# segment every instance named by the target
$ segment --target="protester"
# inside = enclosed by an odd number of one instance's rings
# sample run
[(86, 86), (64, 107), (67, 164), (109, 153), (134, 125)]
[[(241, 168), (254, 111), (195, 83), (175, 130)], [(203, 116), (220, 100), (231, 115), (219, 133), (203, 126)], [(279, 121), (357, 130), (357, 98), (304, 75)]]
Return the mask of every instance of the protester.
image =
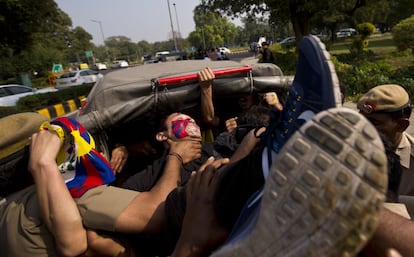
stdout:
[[(57, 167), (56, 158), (58, 147), (52, 143), (51, 136), (42, 143), (49, 141), (49, 144), (40, 145), (51, 150), (34, 150), (31, 161), (32, 173), (40, 173), (44, 166), (51, 169), (50, 173), (59, 175), (60, 180), (56, 179), (50, 181), (53, 187), (48, 186), (49, 180), (36, 179), (34, 174), (36, 185), (6, 196), (1, 202), (0, 211), (0, 225), (2, 232), (0, 238), (2, 251), (11, 256), (43, 256), (47, 255), (54, 256), (53, 252), (77, 252), (82, 250), (86, 244), (79, 243), (74, 246), (75, 250), (64, 248), (68, 247), (65, 242), (72, 237), (65, 232), (73, 232), (78, 226), (61, 231), (66, 226), (55, 225), (56, 214), (68, 208), (67, 215), (59, 215), (56, 221), (63, 222), (66, 218), (69, 225), (78, 222), (83, 227), (77, 215), (81, 214), (83, 223), (86, 227), (111, 231), (152, 234), (162, 228), (164, 212), (159, 206), (164, 201), (166, 196), (181, 181), (180, 167), (193, 159), (200, 157), (200, 134), (197, 126), (190, 125), (181, 130), (183, 138), (188, 140), (177, 141), (170, 125), (169, 130), (170, 151), (165, 166), (167, 172), (163, 173), (156, 184), (150, 191), (141, 193), (109, 186), (96, 186), (75, 199), (78, 208), (74, 215), (71, 207), (72, 200), (68, 202), (68, 191)], [(39, 114), (32, 114), (28, 117), (18, 114), (18, 118), (8, 117), (1, 119), (2, 130), (7, 124), (15, 129), (5, 130), (1, 139), (6, 147), (2, 151), (2, 174), (14, 173), (18, 169), (22, 172), (26, 171), (24, 163), (28, 161), (27, 140), (27, 134), (17, 133), (24, 125), (28, 126), (28, 131), (34, 132), (39, 129), (42, 119)], [(53, 243), (55, 236), (64, 236), (62, 245), (57, 241), (56, 249)], [(39, 194), (41, 206), (37, 207), (36, 188)], [(42, 163), (46, 157), (54, 162)], [(166, 120), (169, 124), (175, 122), (173, 118)], [(46, 137), (45, 132), (41, 132), (42, 138)], [(49, 206), (52, 200), (55, 205)], [(50, 153), (45, 157), (42, 153)], [(56, 212), (51, 208), (57, 208)], [(30, 212), (25, 211), (27, 207)], [(49, 194), (52, 199), (48, 199)], [(157, 216), (162, 218), (157, 220)], [(47, 222), (51, 220), (51, 225)]]
[[(22, 113), (0, 119), (1, 128), (3, 132), (0, 141), (1, 175), (12, 172), (23, 175), (29, 170), (34, 179), (35, 185), (28, 187), (8, 196), (0, 201), (0, 246), (3, 255), (9, 256), (77, 256), (86, 251), (86, 235), (79, 212), (56, 165), (56, 157), (61, 144), (56, 134), (45, 131), (32, 135), (39, 130), (40, 124), (47, 119), (39, 114), (29, 113)], [(31, 136), (30, 153), (30, 159), (28, 146)]]
[[(111, 166), (116, 173), (120, 173), (127, 163), (133, 163), (128, 167), (133, 170), (132, 172), (137, 170), (137, 167), (143, 167), (135, 162), (134, 159), (139, 159), (142, 163), (144, 159), (139, 157), (145, 156), (147, 160), (150, 158), (157, 159), (159, 150), (152, 145), (155, 143), (147, 138), (153, 136), (148, 133), (145, 135), (141, 135), (140, 140), (133, 140), (133, 143), (129, 137), (128, 140), (122, 139), (122, 132), (112, 132), (108, 144), (114, 146), (111, 150), (110, 160)], [(214, 133), (211, 129), (218, 126), (219, 120), (214, 114), (214, 108), (212, 100), (212, 81), (215, 77), (214, 73), (210, 68), (206, 67), (205, 69), (201, 70), (198, 74), (200, 89), (200, 107), (201, 111), (197, 117), (198, 123), (202, 130), (202, 142), (214, 142)], [(124, 179), (124, 174), (119, 174), (120, 179)], [(132, 154), (132, 160), (128, 160), (129, 154)]]
[[(187, 115), (179, 113), (173, 113), (161, 122), (162, 126), (156, 136), (156, 140), (164, 146), (164, 152), (161, 157), (153, 161), (151, 165), (148, 165), (145, 169), (138, 171), (121, 184), (120, 187), (140, 192), (149, 191), (157, 182), (165, 171), (165, 166), (167, 161), (170, 156), (170, 139), (173, 138), (179, 139), (183, 137), (188, 129), (192, 127), (191, 131), (196, 135), (201, 133), (195, 120)], [(200, 149), (200, 155), (198, 155), (184, 164), (180, 168), (180, 180), (176, 182), (178, 186), (186, 184), (192, 172), (198, 170), (202, 164), (206, 162), (211, 157), (222, 158), (219, 152), (215, 151), (212, 143), (207, 143), (201, 144), (200, 140), (197, 147)], [(172, 123), (168, 123), (167, 120), (172, 120)]]

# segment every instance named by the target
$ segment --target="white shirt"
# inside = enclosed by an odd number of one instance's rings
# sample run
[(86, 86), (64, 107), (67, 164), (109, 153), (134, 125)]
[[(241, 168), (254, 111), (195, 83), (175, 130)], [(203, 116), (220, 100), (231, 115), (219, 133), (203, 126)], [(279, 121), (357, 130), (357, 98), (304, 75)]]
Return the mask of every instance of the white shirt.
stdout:
[(414, 196), (414, 138), (404, 131), (403, 134), (400, 144), (399, 144), (395, 153), (400, 156), (400, 163), (402, 167), (402, 174), (399, 189), (399, 195), (410, 195)]

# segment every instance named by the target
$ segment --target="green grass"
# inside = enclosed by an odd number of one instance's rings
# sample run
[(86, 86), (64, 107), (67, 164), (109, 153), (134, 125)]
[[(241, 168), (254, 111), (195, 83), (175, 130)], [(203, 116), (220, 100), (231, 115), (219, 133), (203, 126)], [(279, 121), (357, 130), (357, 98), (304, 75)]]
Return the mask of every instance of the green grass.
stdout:
[[(411, 52), (411, 50), (408, 50), (400, 52), (394, 44), (391, 33), (387, 33), (383, 34), (375, 34), (371, 36), (368, 40), (369, 42), (367, 50), (374, 51), (377, 60), (383, 60), (389, 63), (396, 69), (412, 66), (414, 65), (414, 56)], [(352, 43), (352, 39), (347, 39), (341, 42), (336, 42), (329, 47), (329, 52), (333, 55), (349, 54), (351, 52), (349, 50)]]
[[(397, 51), (397, 49), (394, 44), (391, 33), (386, 33), (384, 34), (375, 34), (371, 36), (368, 40), (369, 44), (368, 45), (368, 50), (370, 50), (377, 54), (384, 55)], [(349, 50), (352, 43), (352, 39), (346, 39), (346, 40), (339, 42), (334, 43), (329, 49), (330, 53), (334, 55), (339, 54), (349, 53)]]

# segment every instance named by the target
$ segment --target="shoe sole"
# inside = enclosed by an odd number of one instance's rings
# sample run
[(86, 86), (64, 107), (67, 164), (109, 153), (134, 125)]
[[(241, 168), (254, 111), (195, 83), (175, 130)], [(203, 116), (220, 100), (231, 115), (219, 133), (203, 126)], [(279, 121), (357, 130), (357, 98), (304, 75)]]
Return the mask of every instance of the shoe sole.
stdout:
[(292, 136), (275, 159), (264, 188), (259, 216), (256, 224), (249, 235), (238, 241), (224, 246), (213, 253), (213, 257), (230, 256), (265, 256), (325, 256), (353, 256), (359, 251), (375, 230), (387, 187), (387, 162), (382, 143), (375, 129), (364, 117), (354, 110), (345, 108), (334, 108), (319, 113)]

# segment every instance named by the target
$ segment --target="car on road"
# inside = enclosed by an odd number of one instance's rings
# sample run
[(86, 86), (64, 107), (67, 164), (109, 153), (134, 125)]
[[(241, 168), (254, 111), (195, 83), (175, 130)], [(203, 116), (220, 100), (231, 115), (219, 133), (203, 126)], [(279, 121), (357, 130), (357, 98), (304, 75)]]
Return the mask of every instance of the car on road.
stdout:
[(223, 54), (227, 55), (231, 53), (231, 50), (226, 47), (219, 47), (219, 51)]
[(15, 106), (18, 100), (23, 97), (30, 95), (48, 93), (57, 91), (57, 89), (53, 88), (47, 88), (41, 89), (33, 88), (28, 86), (16, 84), (8, 84), (4, 85), (0, 85), (0, 106)]
[(336, 38), (339, 39), (345, 39), (350, 37), (353, 35), (349, 32), (345, 31), (341, 31), (336, 33)]
[(280, 45), (285, 48), (289, 48), (295, 46), (296, 42), (296, 37), (292, 36), (293, 37), (289, 37), (285, 38), (279, 42)]
[(292, 37), (294, 36), (285, 38), (278, 43), (282, 44), (291, 43), (295, 43), (296, 41), (296, 37)]
[(345, 28), (341, 29), (337, 32), (346, 32), (350, 34), (352, 36), (358, 33), (356, 30), (357, 29), (351, 28)]
[(113, 63), (111, 66), (111, 68), (115, 69), (118, 68), (125, 68), (129, 67), (129, 63), (127, 61), (123, 60), (119, 60), (114, 62)]
[(95, 63), (97, 64), (93, 65), (93, 69), (96, 70), (107, 70), (107, 65), (103, 63)]
[(83, 70), (79, 70), (67, 72), (63, 74), (56, 79), (55, 88), (60, 89), (68, 88), (70, 87), (82, 85), (88, 83), (95, 83), (95, 82), (103, 77), (103, 75), (97, 71), (92, 70), (88, 69), (81, 69)]
[(336, 38), (339, 39), (345, 39), (353, 36), (357, 34), (357, 31), (353, 28), (343, 28), (345, 29), (341, 29), (337, 32), (336, 33)]

